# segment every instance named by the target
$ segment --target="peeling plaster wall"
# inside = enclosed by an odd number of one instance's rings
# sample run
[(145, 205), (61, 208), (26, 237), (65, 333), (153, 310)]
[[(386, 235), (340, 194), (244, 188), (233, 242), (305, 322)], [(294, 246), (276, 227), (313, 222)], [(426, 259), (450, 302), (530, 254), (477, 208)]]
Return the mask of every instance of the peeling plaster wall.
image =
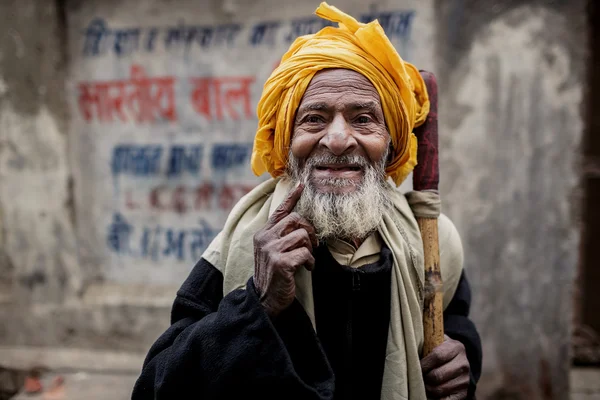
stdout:
[(76, 233), (73, 172), (68, 131), (70, 120), (65, 88), (68, 74), (66, 26), (63, 10), (57, 8), (58, 2), (46, 0), (14, 0), (0, 3), (0, 141), (0, 322), (0, 346), (26, 346), (75, 347), (105, 349), (124, 349), (143, 352), (168, 323), (169, 307), (175, 290), (169, 291), (169, 303), (156, 294), (162, 288), (129, 287), (130, 297), (124, 298), (107, 284), (101, 294), (88, 288), (102, 277), (101, 271), (92, 271), (82, 268), (79, 258), (79, 245)]
[(463, 238), (467, 272), (472, 282), (474, 299), (472, 313), (483, 339), (484, 349), (484, 371), (479, 392), (481, 398), (542, 399), (564, 399), (568, 397), (569, 342), (573, 303), (573, 285), (578, 259), (581, 196), (579, 183), (580, 144), (583, 131), (584, 71), (586, 57), (585, 2), (541, 2), (505, 1), (490, 7), (467, 1), (438, 2), (439, 21), (438, 42), (440, 59), (441, 185), (444, 209), (454, 220)]
[[(67, 132), (68, 114), (63, 85), (67, 74), (63, 41), (64, 37), (55, 1), (4, 1), (0, 7), (0, 25), (2, 29), (0, 39), (0, 194), (0, 270), (2, 277), (2, 299), (18, 308), (31, 303), (61, 304), (79, 285), (76, 250), (69, 185), (70, 169), (66, 155), (68, 150)], [(3, 323), (2, 330), (8, 327)]]

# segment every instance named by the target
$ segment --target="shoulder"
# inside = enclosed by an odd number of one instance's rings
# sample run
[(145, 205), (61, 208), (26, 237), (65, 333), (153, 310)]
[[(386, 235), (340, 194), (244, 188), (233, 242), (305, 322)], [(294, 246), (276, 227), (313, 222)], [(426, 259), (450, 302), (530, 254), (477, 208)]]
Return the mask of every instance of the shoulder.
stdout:
[[(405, 221), (409, 226), (416, 225), (416, 215), (420, 215), (433, 218), (438, 214), (438, 243), (442, 269), (442, 273), (456, 272), (460, 273), (462, 269), (463, 259), (463, 249), (461, 239), (458, 231), (456, 227), (449, 217), (443, 213), (439, 214), (439, 199), (438, 195), (432, 195), (425, 192), (417, 192), (413, 191), (395, 196), (395, 203), (398, 210), (403, 214)], [(420, 230), (417, 225), (416, 233), (420, 242), (421, 236)], [(456, 266), (461, 266), (459, 271), (453, 270), (460, 268)]]
[[(438, 218), (438, 244), (440, 259), (440, 268), (443, 282), (444, 306), (445, 308), (452, 299), (459, 283), (463, 267), (464, 258), (462, 242), (457, 228), (447, 215), (441, 213)], [(436, 207), (435, 202), (440, 200), (419, 192), (402, 193), (397, 191), (391, 195), (396, 210), (395, 217), (399, 218), (398, 223), (402, 225), (402, 229), (407, 233), (407, 239), (412, 246), (420, 255), (421, 264), (424, 256), (421, 234), (415, 214), (426, 214)], [(431, 213), (432, 217), (437, 214), (434, 209)], [(416, 270), (422, 271), (422, 264)]]
[[(428, 199), (417, 192), (400, 193), (399, 191), (394, 193), (392, 199), (398, 216), (401, 220), (403, 227), (407, 229), (415, 241), (421, 242), (421, 235), (415, 214), (417, 211), (432, 208), (429, 204), (424, 204)], [(462, 265), (463, 257), (463, 249), (461, 239), (457, 228), (448, 216), (442, 213), (438, 218), (438, 240), (440, 257), (449, 258), (448, 261)]]
[(440, 268), (443, 282), (444, 300), (444, 308), (449, 304), (453, 297), (461, 277), (464, 263), (464, 255), (462, 243), (459, 232), (453, 222), (445, 214), (441, 214), (438, 219), (438, 229), (440, 261)]
[(449, 217), (444, 214), (440, 214), (438, 221), (438, 231), (439, 243), (440, 257), (444, 254), (446, 260), (462, 265), (464, 256), (462, 243), (460, 235), (456, 227)]

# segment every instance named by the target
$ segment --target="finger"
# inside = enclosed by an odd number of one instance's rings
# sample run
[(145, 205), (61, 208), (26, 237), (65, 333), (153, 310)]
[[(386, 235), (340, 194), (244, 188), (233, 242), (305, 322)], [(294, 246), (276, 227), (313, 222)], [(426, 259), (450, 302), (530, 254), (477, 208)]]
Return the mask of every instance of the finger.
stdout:
[(298, 229), (302, 229), (306, 230), (309, 236), (312, 245), (316, 247), (318, 245), (318, 241), (315, 229), (314, 228), (311, 223), (301, 216), (297, 212), (293, 212), (281, 220), (276, 224), (270, 228), (270, 231), (280, 237), (283, 237), (294, 231)]
[(304, 186), (303, 184), (299, 184), (297, 187), (291, 190), (283, 201), (277, 208), (274, 212), (269, 219), (268, 223), (271, 227), (276, 224), (292, 212), (298, 200), (300, 199)]
[(470, 370), (468, 361), (466, 358), (459, 355), (449, 362), (428, 372), (424, 377), (425, 382), (426, 384), (435, 386), (443, 384), (456, 378), (463, 375), (469, 376), (469, 370)]
[(282, 255), (284, 259), (288, 264), (296, 269), (303, 266), (309, 271), (313, 271), (315, 264), (315, 260), (311, 252), (305, 247), (301, 247), (290, 251)]
[(467, 394), (470, 381), (470, 377), (468, 376), (461, 376), (454, 379), (441, 385), (433, 386), (425, 384), (427, 398), (442, 399), (449, 399), (453, 400), (466, 399)]
[(309, 221), (302, 217), (300, 217), (300, 218), (297, 223), (298, 223), (299, 227), (304, 229), (307, 233), (309, 237), (309, 239), (313, 247), (317, 247), (318, 245), (318, 239), (316, 233), (316, 231), (314, 227)]
[(311, 242), (308, 232), (304, 229), (300, 228), (291, 232), (291, 233), (278, 239), (278, 246), (282, 252), (288, 252), (297, 248), (305, 247), (312, 252), (313, 248)]
[[(459, 342), (453, 340), (449, 340), (444, 342), (440, 345), (434, 348), (432, 352), (421, 360), (421, 366), (423, 374), (426, 374), (435, 368), (439, 367), (447, 363), (457, 356), (460, 353), (462, 344)], [(464, 345), (462, 348), (464, 349)]]
[(285, 217), (271, 229), (281, 237), (285, 236), (294, 231), (301, 228), (306, 230), (309, 236), (311, 242), (314, 247), (318, 246), (318, 241), (317, 237), (316, 232), (312, 224), (299, 214), (295, 212), (293, 212), (286, 217)]

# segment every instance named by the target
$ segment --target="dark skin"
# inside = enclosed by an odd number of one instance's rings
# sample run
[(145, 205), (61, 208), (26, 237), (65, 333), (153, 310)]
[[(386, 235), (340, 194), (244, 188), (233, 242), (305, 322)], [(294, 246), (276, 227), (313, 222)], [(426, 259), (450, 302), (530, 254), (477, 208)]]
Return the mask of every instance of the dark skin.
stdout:
[[(314, 76), (303, 97), (298, 109), (293, 130), (292, 153), (302, 162), (313, 155), (328, 154), (336, 156), (357, 155), (365, 158), (373, 164), (381, 162), (390, 141), (378, 92), (368, 79), (354, 71), (342, 69), (322, 70)], [(260, 295), (261, 303), (270, 316), (276, 316), (293, 302), (295, 295), (295, 283), (294, 276), (299, 267), (312, 271), (315, 262), (312, 252), (317, 243), (315, 231), (309, 222), (293, 210), (302, 193), (304, 186), (300, 185), (290, 192), (265, 225), (254, 237), (255, 285)], [(446, 336), (444, 342), (421, 360), (421, 364), (427, 395), (430, 399), (460, 400), (466, 398), (469, 384), (469, 364), (463, 344)], [(311, 173), (316, 190), (323, 192), (346, 193), (356, 189), (356, 185), (351, 184), (341, 187), (328, 187), (316, 178), (343, 177), (360, 183), (365, 172), (353, 165), (318, 165)]]
[(293, 210), (302, 193), (304, 187), (300, 185), (289, 193), (286, 198), (270, 217), (266, 225), (254, 235), (254, 255), (255, 267), (254, 280), (255, 286), (260, 294), (260, 300), (265, 309), (270, 316), (276, 316), (293, 302), (295, 295), (295, 285), (294, 276), (298, 268), (306, 268), (311, 272), (316, 262), (312, 254), (313, 249), (318, 243), (314, 228), (309, 222)]
[[(306, 91), (298, 108), (294, 124), (291, 150), (294, 156), (300, 160), (304, 160), (311, 156), (329, 154), (336, 156), (355, 155), (362, 157), (373, 163), (379, 162), (384, 155), (390, 141), (378, 93), (374, 86), (364, 76), (353, 71), (337, 69), (318, 72), (313, 78)], [(364, 171), (330, 166), (322, 165), (312, 171), (311, 178), (343, 177), (359, 182), (363, 179)], [(355, 184), (340, 188), (335, 188), (320, 184), (316, 180), (315, 186), (318, 191), (325, 192), (343, 193), (356, 190)]]

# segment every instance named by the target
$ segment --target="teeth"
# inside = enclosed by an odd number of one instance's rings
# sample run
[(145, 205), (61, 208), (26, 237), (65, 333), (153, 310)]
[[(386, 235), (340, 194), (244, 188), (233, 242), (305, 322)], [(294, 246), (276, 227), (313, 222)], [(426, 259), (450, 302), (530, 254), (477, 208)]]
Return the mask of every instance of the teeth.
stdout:
[(360, 167), (352, 166), (345, 166), (339, 167), (331, 166), (325, 167), (321, 166), (317, 166), (316, 169), (319, 170), (332, 170), (336, 171), (341, 170), (360, 171)]

